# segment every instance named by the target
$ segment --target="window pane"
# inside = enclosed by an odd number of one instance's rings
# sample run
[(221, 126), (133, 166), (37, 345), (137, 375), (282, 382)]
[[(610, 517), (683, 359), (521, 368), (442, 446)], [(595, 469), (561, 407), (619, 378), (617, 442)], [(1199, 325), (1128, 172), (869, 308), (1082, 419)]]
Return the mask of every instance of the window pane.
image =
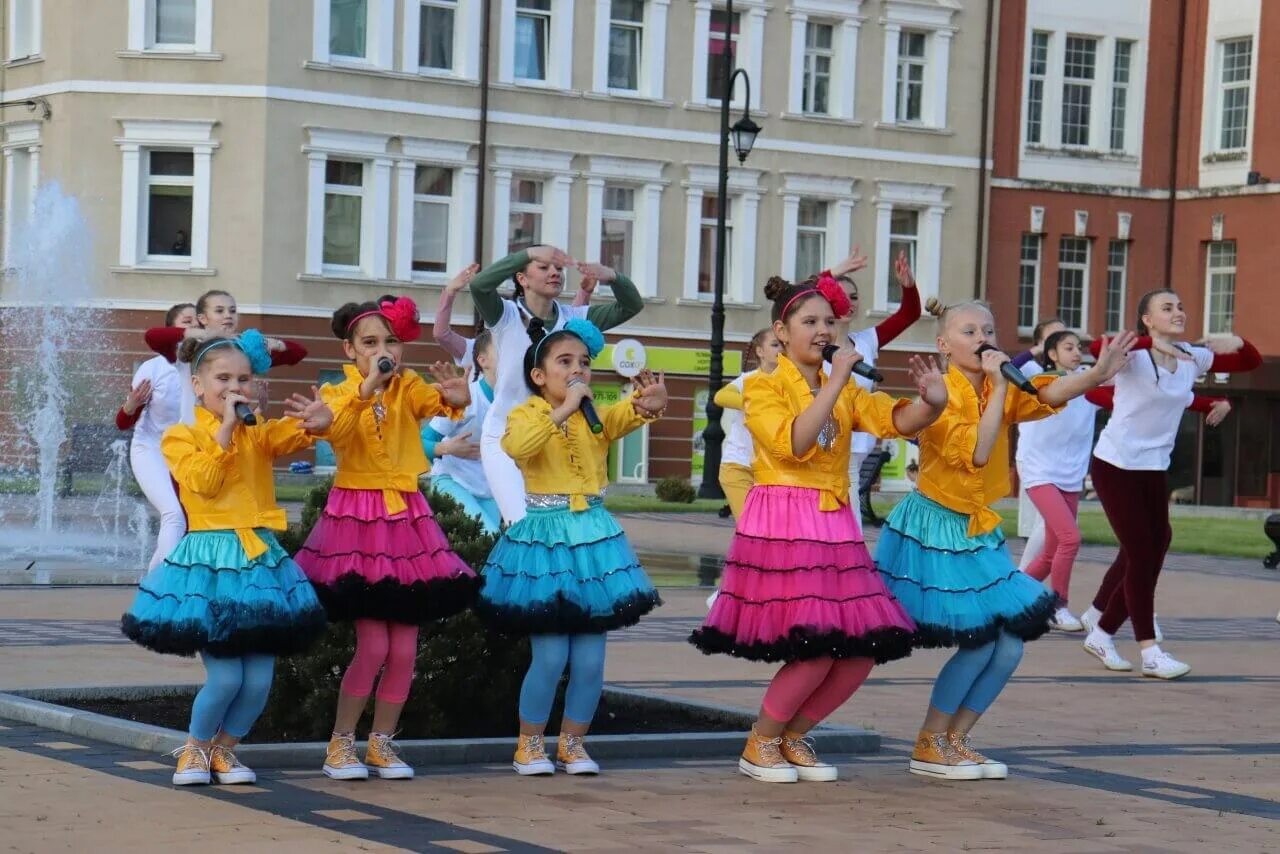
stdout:
[(1235, 83), (1250, 81), (1252, 45), (1252, 38), (1224, 42), (1223, 47), (1223, 58), (1222, 83)]
[(448, 168), (432, 166), (418, 165), (415, 172), (415, 184), (414, 191), (416, 195), (450, 196), (452, 192), (452, 170)]
[(517, 0), (517, 8), (545, 11), (551, 11), (551, 0)]
[(454, 9), (431, 6), (423, 6), (420, 18), (419, 54), (419, 65), (423, 67), (449, 70), (453, 68), (454, 21)]
[(643, 0), (611, 0), (611, 18), (614, 20), (629, 21), (638, 23), (643, 21)]
[(1059, 258), (1058, 301), (1058, 315), (1067, 327), (1079, 329), (1084, 327), (1083, 305), (1087, 276), (1088, 252), (1088, 241), (1084, 238), (1065, 238), (1061, 238)]
[(815, 23), (808, 23), (806, 29), (806, 47), (830, 50), (833, 42), (833, 26)]
[(1049, 34), (1044, 32), (1033, 32), (1030, 60), (1030, 73), (1034, 75), (1044, 75), (1047, 70), (1047, 65)]
[(193, 176), (193, 152), (150, 151), (149, 156), (149, 173), (154, 176)]
[(702, 201), (702, 218), (714, 220), (718, 215), (718, 196), (713, 194), (704, 194)]
[(191, 256), (190, 244), (193, 187), (161, 186), (150, 187), (148, 203), (148, 255)]
[(1110, 240), (1108, 248), (1108, 268), (1104, 325), (1106, 331), (1117, 331), (1123, 328), (1123, 320), (1126, 278), (1127, 278), (1127, 258), (1128, 244), (1120, 240)]
[[(716, 270), (715, 266), (716, 250), (716, 229), (714, 225), (703, 225), (701, 231), (698, 283), (698, 294), (713, 295)], [(732, 229), (726, 227), (725, 249), (726, 253), (726, 291), (728, 288), (728, 277), (731, 271), (732, 243)]]
[(634, 190), (624, 187), (607, 186), (604, 188), (603, 209), (611, 211), (634, 211)]
[(798, 224), (802, 226), (819, 227), (825, 228), (827, 221), (827, 206), (825, 202), (810, 200), (801, 200), (798, 209)]
[(517, 15), (516, 22), (515, 44), (516, 48), (514, 73), (516, 77), (537, 80), (546, 80), (547, 29), (548, 17), (529, 15)]
[(1116, 44), (1115, 64), (1113, 74), (1113, 82), (1119, 84), (1127, 84), (1130, 80), (1130, 72), (1133, 41), (1119, 40)]
[(825, 254), (825, 234), (820, 231), (802, 231), (797, 234), (795, 282), (801, 281), (822, 271), (824, 267), (823, 261)]
[(727, 50), (730, 55), (730, 66), (733, 67), (733, 59), (736, 55), (736, 42), (739, 32), (740, 16), (737, 12), (733, 15), (731, 42), (727, 43), (725, 38), (727, 23), (725, 11), (713, 10), (711, 14), (707, 67), (707, 98), (718, 100), (724, 98), (728, 78), (723, 69), (724, 56)]
[(195, 44), (195, 0), (155, 0), (155, 40), (157, 44)]
[(905, 31), (901, 31), (899, 41), (899, 55), (922, 59), (925, 55), (926, 38), (925, 33)]
[(1090, 118), (1092, 86), (1068, 83), (1063, 85), (1062, 129), (1062, 144), (1085, 146), (1089, 145)]
[(541, 213), (520, 213), (514, 212), (510, 214), (509, 225), (509, 236), (508, 253), (525, 250), (541, 243)]
[(1024, 234), (1022, 238), (1018, 286), (1017, 323), (1018, 327), (1032, 327), (1035, 323), (1036, 303), (1039, 280), (1040, 238), (1036, 235)]
[(1110, 143), (1111, 150), (1123, 150), (1125, 143), (1125, 131), (1127, 100), (1127, 87), (1116, 87), (1113, 91), (1113, 98), (1111, 122)]
[(356, 267), (360, 262), (360, 252), (361, 214), (362, 198), (358, 196), (335, 194), (325, 194), (325, 213), (323, 263)]
[(625, 274), (629, 273), (631, 266), (631, 255), (633, 239), (633, 221), (607, 218), (603, 220), (601, 242), (601, 263)]
[(359, 162), (336, 160), (331, 159), (326, 161), (326, 184), (332, 185), (351, 186), (360, 187), (363, 182), (363, 164)]
[(542, 198), (542, 181), (527, 179), (518, 179), (512, 182), (511, 200), (513, 203), (530, 204), (541, 204)]
[(1249, 88), (1247, 86), (1225, 90), (1223, 94), (1221, 148), (1226, 149), (1244, 148), (1247, 140)]
[[(891, 212), (890, 225), (890, 231), (892, 236), (914, 236), (918, 234), (918, 211), (907, 209), (895, 209)], [(896, 253), (892, 253), (890, 258), (897, 258)]]
[(330, 52), (335, 55), (364, 58), (366, 54), (367, 16), (367, 0), (330, 0)]
[(633, 27), (612, 26), (609, 35), (608, 84), (610, 88), (633, 90), (638, 90), (638, 70), (641, 48), (641, 31)]
[(1029, 81), (1028, 92), (1027, 117), (1027, 142), (1032, 143), (1039, 143), (1041, 138), (1044, 80), (1033, 79)]
[(416, 271), (439, 272), (446, 272), (449, 219), (449, 205), (435, 202), (416, 202), (414, 212), (414, 224), (412, 269)]
[(1068, 36), (1066, 42), (1064, 68), (1064, 77), (1082, 80), (1093, 80), (1096, 62), (1097, 39)]

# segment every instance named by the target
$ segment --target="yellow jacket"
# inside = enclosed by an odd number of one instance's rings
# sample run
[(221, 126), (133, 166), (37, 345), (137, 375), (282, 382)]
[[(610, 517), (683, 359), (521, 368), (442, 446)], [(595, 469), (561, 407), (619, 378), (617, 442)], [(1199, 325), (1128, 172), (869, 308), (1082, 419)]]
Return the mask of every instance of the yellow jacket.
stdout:
[[(886, 394), (867, 392), (851, 381), (842, 391), (831, 413), (838, 426), (837, 439), (830, 450), (824, 450), (818, 442), (799, 458), (793, 454), (791, 437), (793, 422), (812, 403), (814, 396), (805, 378), (786, 356), (781, 356), (774, 373), (756, 373), (747, 378), (744, 387), (745, 424), (756, 442), (752, 466), (755, 483), (815, 489), (820, 491), (820, 510), (835, 510), (849, 501), (850, 436), (854, 431), (867, 432), (880, 437), (900, 437), (892, 422), (894, 409), (911, 403), (905, 399), (895, 399)], [(823, 386), (828, 381), (824, 372), (819, 372), (819, 381)]]
[[(353, 364), (344, 366), (345, 380), (340, 384), (323, 386), (321, 396), (333, 411), (334, 419), (327, 436), (335, 452), (337, 468), (334, 486), (351, 489), (382, 489), (389, 514), (394, 515), (407, 509), (401, 493), (418, 491), (418, 477), (429, 470), (420, 435), (420, 422), (425, 418), (443, 415), (455, 420), (460, 418), (465, 408), (455, 407), (443, 399), (436, 385), (427, 383), (418, 373), (407, 369), (392, 379), (381, 394), (362, 400), (359, 391), (364, 378)], [(375, 418), (374, 406), (379, 400), (385, 411), (381, 425)]]
[(533, 395), (509, 413), (506, 430), (501, 441), (504, 450), (517, 464), (524, 476), (526, 492), (532, 494), (569, 494), (571, 510), (580, 511), (587, 509), (587, 498), (599, 495), (608, 485), (607, 456), (610, 443), (640, 427), (649, 420), (637, 412), (629, 396), (613, 406), (597, 406), (597, 412), (604, 427), (602, 434), (592, 434), (581, 412), (574, 412), (565, 423), (565, 428), (558, 427), (550, 417), (551, 404), (539, 395)]
[(179, 487), (179, 497), (186, 513), (188, 531), (235, 530), (249, 559), (256, 558), (267, 550), (266, 544), (252, 531), (256, 527), (284, 530), (287, 524), (285, 511), (276, 505), (272, 464), (275, 458), (311, 447), (317, 437), (306, 433), (294, 418), (271, 419), (252, 427), (236, 424), (229, 450), (224, 450), (215, 438), (220, 428), (220, 419), (203, 407), (197, 407), (193, 425), (178, 424), (169, 428), (162, 437), (161, 448), (169, 468)]
[[(981, 396), (976, 393), (972, 383), (952, 365), (944, 376), (949, 396), (947, 407), (937, 420), (923, 430), (919, 436), (920, 464), (918, 488), (923, 495), (955, 511), (969, 516), (969, 537), (989, 532), (1000, 525), (1002, 519), (990, 506), (1010, 492), (1009, 471), (1008, 425), (1045, 418), (1061, 410), (1042, 403), (1036, 398), (1010, 386), (1006, 393), (1003, 423), (986, 465), (979, 468), (973, 464), (973, 453), (977, 443), (978, 423), (991, 391), (991, 381), (985, 378)], [(1038, 389), (1057, 379), (1057, 375), (1042, 374), (1031, 379)]]

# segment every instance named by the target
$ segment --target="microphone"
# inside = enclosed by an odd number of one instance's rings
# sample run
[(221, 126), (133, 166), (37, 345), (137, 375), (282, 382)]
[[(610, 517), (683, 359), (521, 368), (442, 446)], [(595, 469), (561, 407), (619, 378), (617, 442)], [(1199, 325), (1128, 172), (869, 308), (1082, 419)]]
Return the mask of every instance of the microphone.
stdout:
[[(593, 402), (590, 398), (585, 397), (580, 401), (579, 408), (589, 427), (590, 431), (594, 434), (599, 434), (603, 432), (603, 425), (594, 409)], [(571, 387), (575, 385), (585, 384), (581, 379), (574, 378), (567, 384)]]
[[(1001, 374), (1007, 381), (1026, 393), (1034, 396), (1038, 394), (1038, 390), (1022, 372), (1010, 362), (1004, 362), (1000, 368)], [(982, 344), (975, 353), (979, 356), (985, 352), (997, 349), (989, 344)]]
[(377, 365), (379, 372), (384, 374), (388, 374), (394, 371), (395, 367), (394, 361), (390, 357), (384, 356), (378, 359)]
[[(871, 365), (863, 360), (858, 360), (852, 367), (852, 372), (857, 375), (875, 382), (884, 382), (884, 376)], [(829, 344), (823, 347), (822, 355), (825, 362), (830, 362), (839, 349), (839, 345)]]
[(236, 415), (246, 426), (253, 426), (257, 424), (257, 417), (249, 405), (243, 402), (237, 402), (234, 407)]

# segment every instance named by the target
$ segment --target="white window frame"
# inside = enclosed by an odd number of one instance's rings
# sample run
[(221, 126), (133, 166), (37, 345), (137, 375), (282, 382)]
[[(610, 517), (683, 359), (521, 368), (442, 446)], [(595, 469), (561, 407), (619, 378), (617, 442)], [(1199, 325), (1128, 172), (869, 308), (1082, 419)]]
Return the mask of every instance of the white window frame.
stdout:
[[(1262, 0), (1215, 0), (1204, 35), (1204, 64), (1202, 97), (1201, 158), (1199, 172), (1199, 187), (1237, 186), (1246, 184), (1249, 171), (1253, 169), (1253, 143), (1258, 121), (1259, 59), (1263, 43), (1261, 27)], [(1247, 37), (1252, 38), (1247, 140), (1244, 148), (1224, 151), (1219, 148), (1221, 128), (1221, 100), (1220, 87), (1224, 42)]]
[[(212, 154), (219, 144), (211, 135), (218, 120), (145, 120), (121, 119), (122, 135), (115, 140), (123, 156), (119, 260), (119, 267), (133, 269), (209, 271), (211, 172)], [(145, 202), (147, 152), (151, 150), (189, 150), (193, 153), (191, 253), (189, 257), (173, 256), (148, 257), (145, 249), (146, 219), (143, 209)]]
[[(1107, 271), (1104, 293), (1104, 310), (1103, 327), (1107, 333), (1117, 333), (1125, 329), (1125, 318), (1127, 294), (1127, 285), (1130, 257), (1130, 241), (1112, 237), (1108, 242)], [(1115, 325), (1109, 322), (1113, 292), (1112, 287), (1112, 276), (1117, 274), (1119, 283), (1118, 297), (1118, 306)], [(1115, 252), (1118, 246), (1121, 254), (1120, 264), (1116, 264)]]
[[(314, 127), (307, 127), (308, 143), (302, 148), (308, 159), (307, 237), (304, 276), (376, 280), (387, 278), (391, 184), (393, 159), (387, 152), (390, 135)], [(361, 213), (361, 242), (360, 263), (355, 266), (325, 264), (323, 260), (326, 181), (326, 166), (329, 159), (360, 161), (364, 164)]]
[(639, 89), (635, 90), (616, 89), (608, 86), (608, 42), (611, 23), (611, 0), (595, 0), (595, 27), (592, 88), (596, 93), (627, 97), (637, 97), (658, 100), (664, 98), (667, 26), (670, 0), (645, 0), (642, 30), (640, 66), (638, 76)]
[[(837, 23), (821, 20), (815, 21), (811, 20), (805, 23), (805, 38), (801, 74), (801, 111), (806, 115), (830, 117), (834, 106), (833, 99), (833, 84), (836, 80), (838, 56), (837, 47)], [(827, 58), (827, 69), (825, 73), (827, 97), (826, 108), (821, 110), (816, 109), (816, 92), (819, 75), (818, 59)], [(808, 36), (810, 29), (825, 28), (830, 30), (830, 47), (810, 46)], [(804, 106), (806, 100), (811, 102), (809, 107)]]
[[(733, 223), (735, 237), (727, 264), (724, 301), (733, 304), (754, 304), (759, 204), (762, 194), (760, 183), (762, 171), (731, 167), (729, 171), (727, 220)], [(688, 164), (686, 180), (682, 184), (686, 194), (686, 236), (683, 303), (709, 304), (708, 298), (698, 294), (698, 270), (701, 245), (702, 201), (704, 195), (718, 193), (718, 167)]]
[[(1089, 327), (1090, 294), (1090, 272), (1093, 259), (1092, 252), (1093, 247), (1092, 242), (1088, 237), (1075, 235), (1063, 235), (1059, 238), (1058, 253), (1058, 279), (1056, 293), (1056, 315), (1061, 318), (1067, 327), (1081, 334)], [(1069, 323), (1062, 302), (1062, 273), (1069, 270), (1081, 272), (1080, 323), (1073, 326)], [(1063, 250), (1067, 241), (1079, 241), (1085, 248), (1085, 260), (1081, 262), (1063, 262), (1062, 257)]]
[[(1016, 287), (1015, 309), (1018, 334), (1024, 337), (1032, 335), (1040, 310), (1040, 293), (1042, 280), (1043, 258), (1045, 240), (1043, 234), (1026, 232), (1020, 236), (1019, 249), (1019, 275)], [(1022, 324), (1021, 307), (1022, 272), (1027, 269), (1031, 269), (1033, 273), (1030, 319), (1030, 324)], [(1029, 241), (1035, 241), (1035, 259), (1026, 258), (1026, 251)]]
[[(661, 202), (663, 190), (670, 183), (663, 179), (664, 162), (621, 157), (591, 156), (586, 173), (587, 203), (585, 258), (594, 261), (600, 256), (604, 213), (603, 203), (605, 184), (624, 186), (634, 190), (634, 220), (631, 270), (625, 271), (643, 297), (659, 297), (661, 232)], [(603, 296), (609, 292), (603, 283), (597, 291)]]
[[(1217, 96), (1214, 103), (1214, 111), (1215, 126), (1212, 138), (1214, 150), (1220, 152), (1236, 152), (1247, 151), (1252, 138), (1253, 114), (1253, 95), (1252, 90), (1255, 84), (1254, 76), (1256, 43), (1251, 34), (1227, 39), (1222, 39), (1217, 42), (1217, 60), (1215, 72), (1215, 87)], [(1244, 133), (1245, 143), (1239, 146), (1223, 146), (1222, 137), (1225, 128), (1224, 117), (1226, 91), (1248, 89), (1248, 104), (1246, 108)], [(1249, 77), (1243, 82), (1226, 83), (1223, 79), (1227, 47), (1231, 44), (1236, 44), (1249, 41), (1250, 49), (1250, 62)]]
[(213, 0), (194, 0), (195, 14), (194, 40), (190, 43), (156, 43), (155, 38), (155, 12), (157, 0), (129, 0), (128, 47), (130, 52), (165, 55), (169, 54), (182, 56), (199, 55), (212, 55)]
[(945, 199), (949, 186), (904, 182), (880, 181), (877, 185), (877, 194), (874, 201), (876, 209), (876, 249), (873, 259), (873, 294), (872, 311), (885, 312), (895, 309), (898, 303), (890, 303), (888, 296), (888, 277), (894, 261), (890, 256), (891, 230), (891, 219), (894, 208), (905, 208), (919, 211), (917, 246), (917, 260), (914, 271), (919, 286), (922, 301), (939, 294), (943, 245), (943, 218), (950, 205)]
[(4, 125), (3, 153), (4, 163), (3, 232), (3, 244), (1, 248), (5, 267), (13, 266), (12, 247), (30, 221), (40, 180), (41, 122), (25, 121)]
[[(1238, 243), (1235, 239), (1226, 239), (1219, 241), (1214, 241), (1207, 244), (1206, 251), (1204, 335), (1216, 335), (1233, 334), (1237, 288), (1237, 272), (1239, 260)], [(1227, 275), (1231, 276), (1232, 300), (1231, 317), (1226, 329), (1213, 330), (1213, 280), (1215, 275)], [(1215, 245), (1231, 245), (1234, 263), (1229, 265), (1213, 266), (1213, 252)]]
[[(793, 262), (792, 281), (800, 281), (817, 274), (830, 267), (826, 259), (831, 248), (829, 238), (829, 225), (832, 214), (831, 203), (824, 199), (808, 198), (800, 198), (797, 205), (797, 223), (795, 231), (796, 258)], [(802, 235), (816, 235), (820, 241), (821, 251), (817, 268), (802, 274), (798, 267), (798, 262), (800, 239)], [(822, 223), (818, 226), (802, 224), (798, 220), (799, 209), (806, 204), (819, 205), (822, 212)]]
[(517, 9), (516, 0), (500, 0), (499, 43), (499, 67), (498, 82), (502, 84), (565, 90), (572, 90), (573, 32), (574, 0), (551, 0), (549, 36), (549, 47), (547, 55), (546, 80), (519, 78), (515, 76), (515, 28)]
[(479, 79), (479, 40), (475, 35), (481, 28), (482, 0), (452, 0), (455, 7), (454, 24), (453, 53), (454, 64), (452, 69), (438, 69), (419, 65), (422, 7), (431, 0), (403, 0), (402, 18), (405, 23), (403, 31), (400, 70), (409, 73), (432, 77), (441, 77), (475, 81)]
[[(1066, 129), (1060, 113), (1057, 146), (1064, 149), (1090, 149), (1098, 147), (1097, 141), (1101, 134), (1101, 130), (1098, 126), (1101, 117), (1100, 103), (1101, 99), (1097, 97), (1099, 72), (1102, 67), (1104, 37), (1073, 33), (1069, 33), (1064, 37), (1060, 104), (1061, 102), (1065, 111), (1066, 90), (1068, 86), (1087, 90), (1089, 98), (1088, 119), (1084, 126), (1085, 142), (1067, 143), (1063, 137)], [(1072, 40), (1093, 43), (1093, 66), (1090, 78), (1076, 77), (1067, 78), (1065, 70), (1065, 60), (1067, 48)], [(1109, 128), (1109, 109), (1107, 109), (1107, 123)]]
[[(957, 28), (952, 25), (952, 19), (960, 4), (946, 0), (940, 0), (936, 3), (923, 4), (909, 0), (885, 0), (881, 22), (884, 33), (880, 126), (893, 127), (943, 129), (947, 128), (948, 85), (951, 43)], [(923, 32), (926, 37), (924, 86), (920, 121), (899, 120), (897, 83), (899, 70), (899, 50), (900, 36), (903, 30)]]
[[(515, 174), (512, 181), (513, 186), (519, 182), (528, 182), (537, 186), (539, 190), (539, 200), (535, 202), (516, 201), (514, 193), (509, 194), (509, 215), (516, 214), (530, 214), (539, 218), (538, 238), (531, 243), (530, 247), (543, 243), (542, 235), (546, 217), (546, 201), (548, 193), (548, 182), (544, 177), (531, 175)], [(510, 245), (511, 235), (508, 227), (508, 245), (505, 250), (508, 254), (514, 251)]]
[[(7, 57), (10, 62), (25, 60), (33, 60), (42, 56), (42, 32), (43, 28), (42, 13), (43, 0), (9, 0), (6, 27), (8, 31)], [(12, 24), (17, 20), (20, 5), (26, 7), (26, 13), (30, 18), (30, 27), (25, 34)]]
[[(1042, 145), (1045, 138), (1045, 108), (1048, 85), (1048, 69), (1049, 57), (1052, 47), (1054, 34), (1040, 29), (1032, 29), (1028, 39), (1025, 97), (1023, 106), (1022, 129), (1024, 144)], [(1032, 83), (1039, 83), (1039, 96), (1037, 104), (1039, 111), (1037, 119), (1036, 139), (1031, 139)], [(1037, 36), (1043, 36), (1045, 40), (1045, 52), (1041, 61), (1044, 67), (1037, 73), (1034, 69), (1035, 58), (1034, 45)]]
[[(444, 285), (450, 277), (469, 263), (473, 255), (475, 234), (475, 209), (478, 181), (478, 170), (471, 153), (471, 143), (407, 137), (401, 139), (401, 159), (396, 160), (396, 234), (394, 276), (395, 280), (427, 285)], [(453, 171), (452, 190), (449, 206), (449, 226), (446, 267), (444, 272), (412, 270), (415, 221), (415, 174), (418, 166), (446, 167)]]
[(492, 239), (490, 249), (491, 261), (506, 256), (509, 239), (509, 227), (511, 186), (514, 177), (543, 179), (543, 206), (542, 239), (544, 243), (567, 249), (569, 240), (570, 200), (573, 181), (577, 174), (572, 168), (573, 152), (503, 146), (494, 146), (491, 150), (492, 157), (491, 172), (493, 179)]
[[(772, 6), (765, 0), (735, 0), (734, 10), (739, 16), (739, 31), (735, 56), (735, 67), (745, 68), (751, 81), (751, 109), (761, 110), (761, 92), (763, 85), (764, 26), (767, 15)], [(694, 0), (694, 17), (692, 63), (692, 82), (689, 105), (719, 108), (719, 99), (709, 98), (707, 92), (707, 67), (709, 56), (711, 10), (724, 10), (723, 0)], [(730, 103), (737, 108), (743, 106), (744, 85), (734, 86), (734, 95)]]
[[(1126, 39), (1115, 39), (1112, 46), (1112, 56), (1109, 113), (1106, 129), (1107, 137), (1107, 149), (1122, 152), (1127, 150), (1128, 115), (1130, 96), (1133, 92), (1132, 85), (1134, 55), (1138, 46), (1134, 40)], [(1128, 45), (1129, 54), (1126, 78), (1123, 82), (1116, 79), (1119, 68), (1120, 45)], [(1122, 91), (1124, 94), (1121, 118), (1121, 123), (1117, 127), (1116, 116), (1118, 96)], [(1115, 145), (1115, 136), (1118, 129), (1121, 139), (1121, 145)]]
[(364, 58), (339, 55), (330, 53), (330, 0), (313, 0), (313, 61), (322, 64), (386, 70), (393, 70), (394, 40), (396, 9), (394, 0), (367, 0), (366, 23), (368, 35)]
[[(895, 97), (896, 97), (895, 111), (896, 119), (900, 124), (923, 124), (927, 113), (925, 94), (928, 88), (929, 59), (928, 55), (929, 33), (914, 29), (904, 29), (899, 32)], [(916, 81), (911, 80), (913, 68), (920, 68), (920, 115), (914, 118), (909, 115), (911, 99), (911, 87)], [(915, 36), (920, 36), (923, 53), (919, 55), (904, 54), (903, 45)]]
[(826, 202), (828, 204), (824, 263), (828, 269), (846, 257), (852, 243), (852, 212), (860, 198), (854, 191), (856, 179), (829, 176), (782, 172), (782, 186), (779, 191), (783, 205), (781, 269), (786, 276), (795, 271), (796, 264), (799, 203), (802, 199)]

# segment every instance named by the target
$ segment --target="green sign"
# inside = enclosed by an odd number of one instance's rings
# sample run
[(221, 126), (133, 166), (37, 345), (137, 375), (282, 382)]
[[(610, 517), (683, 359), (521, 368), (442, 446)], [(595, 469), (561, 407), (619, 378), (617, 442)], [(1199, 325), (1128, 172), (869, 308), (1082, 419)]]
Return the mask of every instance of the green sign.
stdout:
[(703, 433), (707, 426), (706, 406), (708, 402), (709, 390), (704, 387), (695, 392), (692, 425), (693, 450), (691, 460), (691, 479), (696, 481), (703, 478), (705, 445)]
[[(646, 367), (656, 373), (660, 371), (680, 375), (707, 375), (710, 370), (710, 351), (701, 349), (666, 347), (645, 347)], [(734, 377), (741, 373), (742, 353), (736, 350), (723, 352), (723, 372), (726, 377)], [(614, 345), (607, 345), (592, 363), (593, 370), (613, 371), (613, 355)]]
[(882, 444), (891, 455), (889, 460), (883, 467), (881, 471), (881, 480), (900, 480), (905, 479), (905, 474), (907, 455), (907, 440), (899, 438), (895, 440), (882, 440)]

